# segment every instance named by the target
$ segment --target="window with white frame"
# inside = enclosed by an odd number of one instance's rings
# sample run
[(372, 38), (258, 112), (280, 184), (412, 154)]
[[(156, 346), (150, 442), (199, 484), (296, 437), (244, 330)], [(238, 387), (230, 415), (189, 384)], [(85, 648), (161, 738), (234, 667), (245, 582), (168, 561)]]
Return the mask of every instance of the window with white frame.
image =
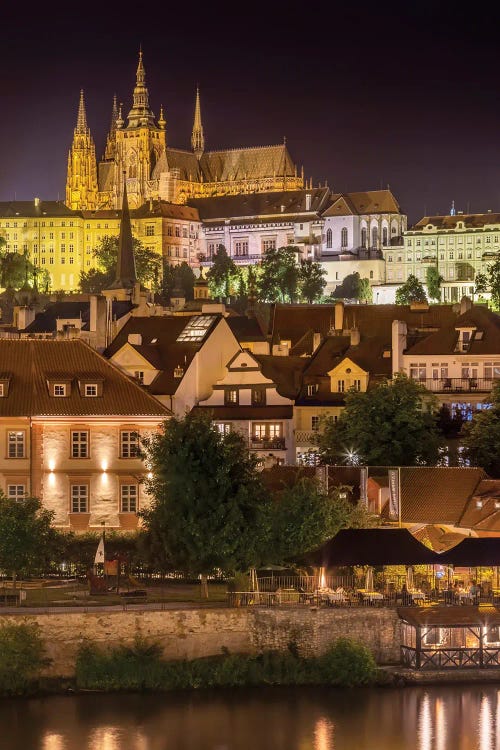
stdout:
[(312, 415), (314, 416), (311, 416), (311, 427), (312, 431), (316, 432), (319, 431), (320, 423), (320, 416), (316, 415)]
[(257, 441), (262, 440), (272, 440), (281, 438), (283, 433), (283, 427), (282, 423), (271, 423), (268, 422), (264, 423), (254, 423), (252, 427), (252, 439)]
[(139, 450), (139, 436), (137, 431), (133, 430), (122, 430), (120, 434), (120, 458), (134, 458), (138, 456)]
[(25, 458), (25, 431), (8, 431), (8, 458)]
[(135, 371), (134, 374), (135, 379), (142, 385), (144, 384), (144, 371)]
[(71, 433), (71, 458), (89, 458), (89, 433), (85, 430), (73, 430)]
[(122, 484), (120, 488), (120, 508), (122, 513), (136, 513), (138, 506), (138, 484)]
[(382, 234), (382, 244), (385, 246), (389, 245), (388, 244), (388, 231), (387, 227), (383, 227)]
[(318, 392), (319, 386), (318, 384), (310, 384), (308, 385), (307, 386), (307, 394), (308, 396), (312, 396), (316, 394)]
[(214, 428), (222, 435), (226, 435), (230, 434), (231, 430), (231, 423), (215, 423)]
[(248, 240), (239, 240), (235, 242), (235, 256), (247, 256), (248, 254)]
[(348, 244), (348, 232), (347, 228), (343, 227), (341, 231), (341, 247), (343, 248), (347, 248)]
[(88, 513), (88, 484), (71, 484), (71, 513)]
[(4, 384), (2, 383), (0, 383), (0, 397), (4, 397)]
[(97, 397), (97, 384), (85, 384), (84, 393), (86, 397)]
[(416, 380), (426, 380), (426, 363), (410, 363), (410, 378)]
[(14, 500), (18, 501), (23, 499), (26, 495), (26, 488), (24, 484), (8, 484), (7, 487), (7, 497)]
[(262, 239), (262, 252), (266, 252), (270, 250), (275, 250), (276, 248), (276, 239), (274, 238), (270, 238), (266, 239)]
[(65, 397), (66, 395), (66, 384), (54, 384), (53, 396), (57, 397)]
[(224, 393), (224, 401), (226, 405), (237, 405), (239, 401), (239, 394), (237, 389), (227, 389)]
[(332, 247), (332, 232), (331, 228), (328, 228), (326, 234), (326, 247), (329, 249), (333, 248)]
[(345, 380), (341, 379), (340, 378), (337, 382), (337, 391), (340, 392), (344, 392), (345, 390)]
[(500, 379), (500, 361), (495, 362), (484, 362), (484, 378), (489, 380), (494, 379)]

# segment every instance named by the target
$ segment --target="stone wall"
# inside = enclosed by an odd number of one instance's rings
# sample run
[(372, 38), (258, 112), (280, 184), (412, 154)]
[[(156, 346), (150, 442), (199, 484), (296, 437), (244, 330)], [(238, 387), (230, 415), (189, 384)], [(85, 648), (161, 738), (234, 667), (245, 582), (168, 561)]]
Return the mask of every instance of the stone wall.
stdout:
[(224, 648), (234, 653), (251, 654), (271, 649), (286, 650), (292, 643), (300, 655), (309, 656), (320, 654), (338, 637), (352, 637), (364, 642), (372, 651), (379, 664), (399, 662), (400, 640), (400, 621), (394, 609), (305, 609), (283, 607), (268, 609), (253, 608), (231, 609), (210, 609), (122, 610), (86, 612), (30, 613), (0, 615), (0, 625), (6, 622), (37, 623), (52, 663), (46, 674), (54, 676), (71, 676), (74, 672), (75, 659), (79, 647), (85, 640), (109, 648), (121, 644), (132, 644), (136, 635), (162, 644), (164, 657), (170, 659), (189, 659), (220, 654)]

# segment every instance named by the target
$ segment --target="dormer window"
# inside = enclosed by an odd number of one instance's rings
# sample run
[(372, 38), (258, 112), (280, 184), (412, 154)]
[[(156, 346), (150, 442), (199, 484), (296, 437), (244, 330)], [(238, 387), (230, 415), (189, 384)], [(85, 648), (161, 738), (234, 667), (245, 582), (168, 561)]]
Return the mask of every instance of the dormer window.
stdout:
[(236, 389), (230, 389), (225, 391), (225, 404), (228, 405), (237, 405), (239, 401), (239, 397), (238, 390)]
[(66, 384), (60, 384), (56, 383), (53, 387), (53, 395), (56, 397), (65, 397), (66, 395)]
[(84, 395), (87, 397), (97, 397), (98, 393), (98, 389), (97, 384), (93, 383), (95, 384), (85, 384), (84, 391)]
[(317, 393), (319, 389), (319, 385), (317, 384), (311, 384), (307, 385), (307, 394), (308, 396), (312, 396), (316, 394)]

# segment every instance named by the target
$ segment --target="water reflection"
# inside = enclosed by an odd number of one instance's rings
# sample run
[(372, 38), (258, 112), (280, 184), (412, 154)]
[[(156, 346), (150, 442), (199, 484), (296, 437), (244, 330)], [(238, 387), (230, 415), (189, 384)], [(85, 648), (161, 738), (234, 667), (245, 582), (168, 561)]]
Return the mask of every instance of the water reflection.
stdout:
[(445, 687), (365, 690), (305, 689), (265, 689), (146, 695), (93, 695), (14, 701), (0, 702), (1, 750), (257, 750), (402, 750), (500, 750), (500, 691), (494, 686), (449, 686)]

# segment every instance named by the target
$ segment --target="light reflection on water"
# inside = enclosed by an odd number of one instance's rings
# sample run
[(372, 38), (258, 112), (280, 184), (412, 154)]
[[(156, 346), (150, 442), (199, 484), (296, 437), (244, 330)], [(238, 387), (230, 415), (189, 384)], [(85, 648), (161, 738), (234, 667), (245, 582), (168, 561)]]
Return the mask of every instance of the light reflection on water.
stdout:
[(25, 700), (0, 701), (0, 750), (500, 750), (500, 690), (493, 686), (457, 686), (392, 689), (336, 690), (332, 689), (263, 689), (184, 693), (65, 696)]

